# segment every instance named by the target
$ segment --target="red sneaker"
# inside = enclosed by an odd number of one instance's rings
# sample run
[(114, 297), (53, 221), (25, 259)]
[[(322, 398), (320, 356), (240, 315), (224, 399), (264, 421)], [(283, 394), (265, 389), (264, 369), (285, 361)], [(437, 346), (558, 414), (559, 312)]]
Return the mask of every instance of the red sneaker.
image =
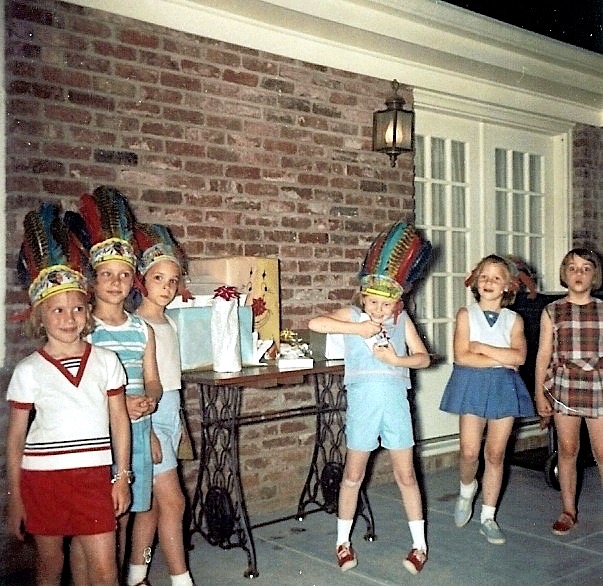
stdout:
[(342, 572), (344, 572), (355, 567), (357, 564), (357, 556), (350, 543), (346, 542), (347, 543), (342, 544), (337, 547), (336, 553), (338, 565)]
[(415, 575), (419, 573), (423, 568), (427, 560), (427, 554), (425, 551), (417, 549), (412, 549), (409, 553), (406, 558), (403, 562), (403, 566), (412, 574)]
[(559, 536), (565, 535), (571, 531), (577, 525), (577, 521), (575, 516), (568, 512), (562, 512), (558, 519), (554, 523), (552, 527), (552, 533)]

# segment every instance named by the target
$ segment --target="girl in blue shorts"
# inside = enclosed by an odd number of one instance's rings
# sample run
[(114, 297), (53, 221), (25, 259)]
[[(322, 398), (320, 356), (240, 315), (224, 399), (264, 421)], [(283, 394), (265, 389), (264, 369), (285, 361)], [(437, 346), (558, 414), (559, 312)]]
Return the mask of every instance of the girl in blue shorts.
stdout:
[(193, 586), (193, 581), (187, 567), (183, 534), (183, 519), (185, 507), (185, 500), (178, 473), (177, 452), (181, 436), (180, 407), (181, 367), (176, 325), (165, 313), (165, 308), (175, 298), (182, 280), (181, 261), (174, 247), (160, 242), (146, 248), (139, 263), (139, 270), (143, 277), (145, 289), (141, 304), (135, 313), (141, 317), (154, 329), (156, 340), (156, 352), (163, 394), (156, 410), (152, 415), (153, 441), (158, 443), (162, 459), (153, 465), (153, 494), (151, 510), (137, 514), (135, 524), (127, 582), (128, 586), (143, 586), (148, 584), (147, 576), (155, 536), (157, 532), (160, 547), (167, 565), (172, 586)]
[[(413, 456), (414, 437), (407, 393), (411, 385), (409, 370), (427, 367), (431, 361), (429, 355), (401, 300), (406, 278), (398, 276), (399, 282), (385, 274), (361, 273), (361, 290), (355, 297), (352, 305), (310, 320), (309, 328), (316, 332), (344, 334), (345, 383), (347, 394), (346, 434), (347, 454), (339, 495), (336, 552), (339, 567), (343, 572), (357, 566), (357, 555), (350, 543), (350, 535), (357, 506), (358, 497), (370, 454), (380, 445), (389, 451), (395, 479), (400, 491), (412, 538), (412, 548), (403, 563), (404, 567), (414, 575), (421, 571), (427, 559), (422, 500), (414, 469)], [(400, 239), (400, 229), (411, 232), (417, 238), (413, 228), (397, 223), (384, 238), (381, 234), (375, 242), (380, 246), (385, 240)], [(363, 272), (372, 269), (366, 267), (375, 243), (365, 258)], [(414, 255), (418, 261), (416, 245)]]

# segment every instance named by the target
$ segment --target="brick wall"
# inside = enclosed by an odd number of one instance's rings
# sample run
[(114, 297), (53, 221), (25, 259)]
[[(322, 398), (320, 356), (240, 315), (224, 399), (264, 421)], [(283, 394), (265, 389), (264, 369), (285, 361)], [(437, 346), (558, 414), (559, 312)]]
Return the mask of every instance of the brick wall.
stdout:
[[(114, 184), (128, 196), (140, 220), (169, 224), (191, 258), (233, 254), (275, 256), (281, 260), (282, 326), (303, 328), (309, 314), (348, 300), (357, 286), (354, 281), (363, 254), (376, 233), (388, 223), (412, 212), (413, 176), (412, 153), (405, 154), (393, 170), (384, 155), (371, 152), (372, 111), (382, 108), (386, 95), (391, 92), (388, 82), (234, 46), (59, 2), (8, 1), (6, 46), (7, 112), (7, 228), (10, 243), (20, 241), (22, 216), (40, 200), (61, 200), (66, 208), (75, 206), (78, 196), (100, 184)], [(14, 287), (17, 246), (8, 246), (8, 313), (22, 306), (25, 295)], [(9, 360), (23, 353), (15, 328), (9, 330)], [(412, 93), (404, 87), (405, 101), (412, 103)]]
[[(365, 251), (377, 232), (394, 220), (413, 213), (413, 154), (403, 155), (393, 170), (386, 156), (371, 152), (372, 111), (382, 108), (390, 90), (389, 82), (243, 48), (63, 3), (6, 0), (7, 186), (7, 316), (23, 308), (26, 298), (16, 283), (15, 267), (24, 213), (46, 199), (60, 201), (66, 209), (75, 208), (79, 195), (101, 184), (115, 185), (128, 196), (140, 221), (169, 224), (191, 259), (225, 255), (277, 256), (281, 262), (282, 327), (305, 328), (309, 316), (348, 301), (358, 286), (354, 279)], [(245, 428), (240, 441), (245, 486), (251, 514), (288, 507), (294, 512), (307, 469), (296, 462), (309, 462), (314, 430), (312, 417)], [(244, 406), (269, 399), (265, 408), (311, 402), (313, 390), (307, 386), (246, 392)], [(8, 367), (1, 373), (3, 393), (11, 366), (33, 347), (12, 323), (7, 330)], [(29, 562), (30, 553), (0, 534), (0, 549), (13, 567)], [(198, 435), (197, 397), (187, 392), (194, 433)], [(194, 482), (195, 464), (184, 466), (189, 488)], [(0, 402), (0, 421), (6, 429), (6, 409)], [(406, 103), (413, 104), (410, 88), (402, 88)]]
[(573, 208), (573, 237), (575, 246), (584, 246), (601, 252), (603, 231), (603, 166), (603, 129), (578, 124), (574, 131), (573, 154), (574, 160), (573, 189), (574, 193)]

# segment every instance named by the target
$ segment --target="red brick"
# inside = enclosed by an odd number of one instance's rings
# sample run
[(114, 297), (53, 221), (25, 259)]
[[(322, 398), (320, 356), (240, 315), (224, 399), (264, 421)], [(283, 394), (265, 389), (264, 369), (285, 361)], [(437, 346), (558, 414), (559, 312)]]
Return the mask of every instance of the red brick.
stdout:
[(156, 35), (148, 33), (135, 29), (124, 29), (118, 33), (118, 39), (122, 42), (126, 44), (155, 49), (159, 47), (159, 37)]
[(226, 69), (222, 74), (222, 78), (225, 82), (230, 83), (234, 83), (238, 85), (242, 85), (252, 87), (257, 87), (259, 79), (257, 75), (251, 73), (231, 70), (232, 69)]
[(77, 146), (70, 144), (64, 144), (56, 142), (58, 143), (51, 143), (44, 146), (43, 153), (47, 156), (66, 160), (70, 159), (75, 160), (86, 160), (90, 159), (93, 150), (88, 146)]
[(163, 86), (179, 88), (184, 90), (201, 92), (202, 88), (202, 81), (196, 77), (182, 75), (169, 72), (162, 72), (160, 76), (160, 82)]
[(95, 182), (104, 183), (114, 182), (116, 178), (115, 169), (109, 166), (93, 165), (84, 165), (76, 163), (69, 165), (69, 175), (72, 177), (82, 179), (89, 179)]
[(65, 106), (46, 104), (44, 111), (45, 119), (50, 120), (59, 121), (65, 123), (71, 123), (81, 125), (89, 125), (92, 119), (92, 115), (90, 111), (83, 109)]

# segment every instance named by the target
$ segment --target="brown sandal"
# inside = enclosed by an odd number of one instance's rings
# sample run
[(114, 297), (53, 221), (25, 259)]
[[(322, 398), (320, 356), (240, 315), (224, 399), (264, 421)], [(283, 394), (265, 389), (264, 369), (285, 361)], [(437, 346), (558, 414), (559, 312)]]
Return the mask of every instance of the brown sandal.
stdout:
[(556, 535), (565, 535), (575, 528), (577, 524), (576, 516), (568, 512), (563, 511), (555, 522), (552, 527), (552, 533)]

